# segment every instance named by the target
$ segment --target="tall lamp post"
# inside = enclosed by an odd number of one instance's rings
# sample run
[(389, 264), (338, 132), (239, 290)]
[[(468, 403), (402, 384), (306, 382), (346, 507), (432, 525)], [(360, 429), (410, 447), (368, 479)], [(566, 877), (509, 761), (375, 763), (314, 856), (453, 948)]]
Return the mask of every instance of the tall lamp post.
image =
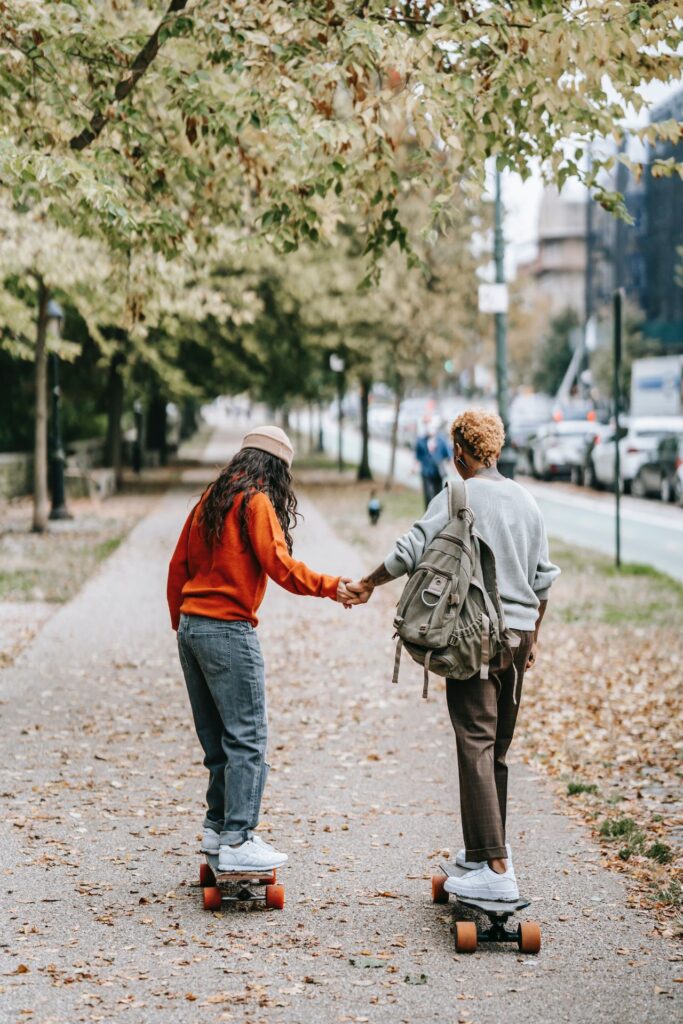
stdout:
[[(59, 358), (57, 352), (52, 350), (49, 357), (52, 381), (51, 392), (52, 410), (51, 494), (51, 510), (49, 516), (50, 520), (63, 520), (72, 518), (66, 505), (65, 484), (65, 453), (63, 445), (61, 425), (61, 394), (59, 380)], [(48, 302), (46, 315), (48, 332), (56, 341), (61, 338), (64, 319), (64, 313), (59, 303), (52, 299)]]
[(496, 374), (498, 410), (504, 426), (506, 441), (498, 463), (499, 469), (503, 476), (513, 478), (517, 456), (507, 440), (509, 431), (509, 413), (507, 363), (507, 291), (505, 283), (503, 215), (501, 172), (496, 165), (495, 180), (495, 213), (494, 254), (496, 274), (496, 283), (506, 289), (505, 308), (495, 314), (496, 360)]
[(500, 170), (496, 166), (495, 175), (494, 231), (495, 284), (484, 284), (479, 287), (479, 312), (494, 314), (496, 355), (496, 384), (498, 411), (505, 430), (506, 441), (498, 462), (498, 468), (502, 475), (513, 478), (517, 456), (507, 440), (509, 431), (509, 413), (507, 367), (507, 327), (508, 293), (505, 281), (504, 258), (503, 209)]

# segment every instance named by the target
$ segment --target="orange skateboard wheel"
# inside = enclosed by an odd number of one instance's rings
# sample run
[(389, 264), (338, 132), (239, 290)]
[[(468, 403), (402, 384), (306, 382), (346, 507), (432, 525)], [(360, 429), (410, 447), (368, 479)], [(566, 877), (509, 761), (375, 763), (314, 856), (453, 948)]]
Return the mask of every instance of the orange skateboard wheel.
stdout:
[(432, 890), (432, 901), (437, 904), (446, 904), (449, 900), (449, 894), (444, 888), (444, 886), (447, 876), (443, 875), (432, 876), (431, 882)]
[(541, 948), (541, 931), (539, 925), (535, 922), (530, 921), (519, 924), (518, 929), (518, 947), (522, 953), (537, 954)]
[(455, 947), (457, 952), (474, 952), (477, 947), (477, 931), (476, 924), (472, 922), (467, 922), (459, 921), (455, 923)]
[(211, 911), (220, 910), (222, 903), (222, 897), (220, 889), (215, 886), (203, 888), (203, 904), (205, 909)]
[(283, 885), (279, 884), (267, 884), (265, 891), (265, 900), (267, 908), (283, 910), (285, 901), (285, 890)]
[(208, 863), (201, 863), (199, 870), (199, 882), (202, 887), (215, 887), (216, 883), (214, 872)]

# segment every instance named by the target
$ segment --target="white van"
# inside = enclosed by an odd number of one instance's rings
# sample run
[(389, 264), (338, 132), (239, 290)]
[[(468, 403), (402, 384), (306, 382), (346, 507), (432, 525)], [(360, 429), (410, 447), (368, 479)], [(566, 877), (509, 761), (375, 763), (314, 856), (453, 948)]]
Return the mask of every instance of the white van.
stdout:
[(638, 417), (645, 416), (683, 416), (683, 355), (673, 355), (635, 359), (632, 366), (630, 415)]

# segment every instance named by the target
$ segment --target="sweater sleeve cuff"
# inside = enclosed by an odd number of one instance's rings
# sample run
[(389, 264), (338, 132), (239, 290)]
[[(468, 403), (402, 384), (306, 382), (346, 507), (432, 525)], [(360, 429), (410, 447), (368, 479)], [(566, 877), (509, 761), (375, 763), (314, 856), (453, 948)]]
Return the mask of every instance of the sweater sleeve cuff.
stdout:
[(385, 560), (384, 565), (385, 569), (393, 578), (397, 578), (405, 574), (407, 570), (405, 565), (399, 556), (398, 557), (393, 551)]
[(336, 577), (324, 576), (323, 579), (322, 596), (336, 601), (337, 593), (341, 577)]
[(536, 591), (536, 596), (539, 601), (545, 601), (549, 599), (550, 587), (547, 587), (543, 589)]

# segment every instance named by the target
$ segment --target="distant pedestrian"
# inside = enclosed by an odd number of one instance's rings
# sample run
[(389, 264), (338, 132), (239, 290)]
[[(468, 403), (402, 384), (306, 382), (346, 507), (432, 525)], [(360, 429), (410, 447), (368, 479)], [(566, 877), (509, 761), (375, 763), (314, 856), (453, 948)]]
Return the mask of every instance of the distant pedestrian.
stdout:
[(254, 429), (244, 437), (240, 450), (205, 491), (186, 521), (170, 563), (168, 579), (168, 602), (195, 724), (209, 774), (206, 814), (203, 825), (202, 851), (219, 855), (219, 871), (271, 870), (285, 863), (288, 858), (253, 832), (258, 825), (262, 796), (269, 767), (266, 758), (267, 724), (264, 664), (255, 628), (258, 621), (256, 613), (264, 597), (268, 576), (293, 594), (326, 597), (346, 604), (350, 596), (343, 579), (317, 573), (292, 557), (291, 530), (296, 526), (297, 506), (290, 471), (294, 452), (288, 437), (279, 427), (267, 426)]
[(451, 453), (447, 442), (439, 428), (438, 420), (433, 417), (424, 417), (424, 434), (418, 438), (415, 447), (415, 457), (419, 465), (422, 481), (425, 509), (434, 497), (443, 489), (444, 477), (442, 470), (444, 462), (450, 459)]

